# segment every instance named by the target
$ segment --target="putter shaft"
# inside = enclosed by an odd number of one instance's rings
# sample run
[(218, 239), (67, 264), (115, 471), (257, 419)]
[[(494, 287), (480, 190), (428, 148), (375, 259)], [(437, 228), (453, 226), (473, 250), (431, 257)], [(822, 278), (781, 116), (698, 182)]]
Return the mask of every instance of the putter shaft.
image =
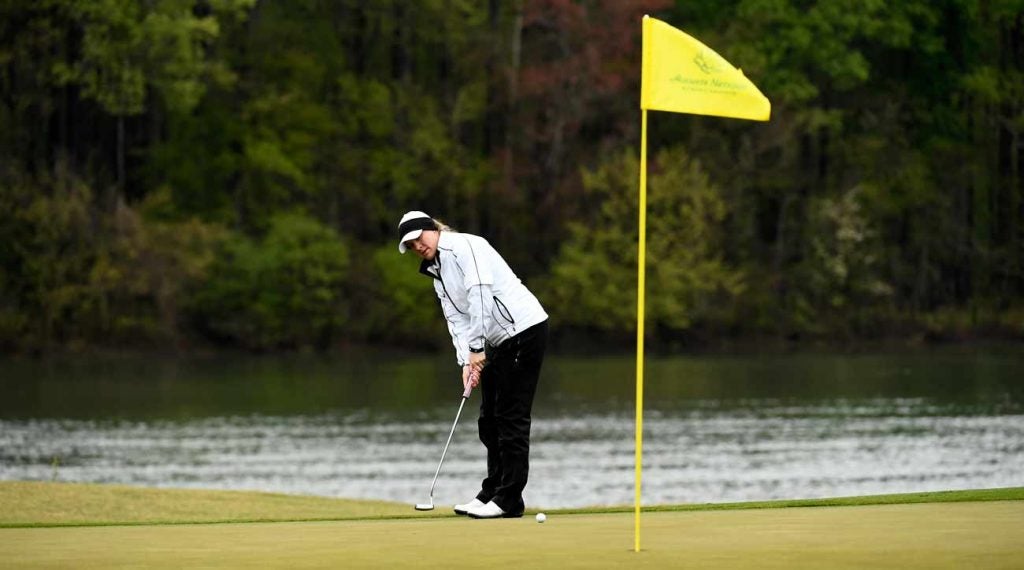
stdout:
[(465, 403), (467, 401), (470, 390), (467, 389), (466, 393), (463, 394), (457, 414), (446, 443), (439, 463), (433, 479), (430, 491), (430, 503), (433, 504), (433, 494), (438, 476), (454, 433), (455, 431)]

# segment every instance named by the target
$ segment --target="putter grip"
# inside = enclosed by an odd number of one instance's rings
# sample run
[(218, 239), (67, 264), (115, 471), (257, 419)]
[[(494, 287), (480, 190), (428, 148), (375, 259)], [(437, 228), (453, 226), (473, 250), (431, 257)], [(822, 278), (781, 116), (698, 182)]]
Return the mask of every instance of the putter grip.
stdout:
[[(468, 399), (470, 397), (473, 387), (471, 382), (467, 387), (466, 385), (464, 392), (462, 396), (464, 399)], [(469, 379), (472, 381), (474, 378), (479, 379), (479, 370), (471, 370)]]

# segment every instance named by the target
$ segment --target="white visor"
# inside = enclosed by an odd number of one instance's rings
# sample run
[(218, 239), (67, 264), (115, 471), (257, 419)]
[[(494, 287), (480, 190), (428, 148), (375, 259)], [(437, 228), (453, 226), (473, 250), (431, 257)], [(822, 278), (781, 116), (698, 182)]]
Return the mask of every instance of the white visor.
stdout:
[(413, 230), (405, 234), (401, 239), (399, 243), (398, 248), (400, 253), (404, 254), (407, 250), (406, 242), (419, 238), (423, 230), (419, 229), (417, 230)]
[(436, 226), (430, 216), (421, 211), (408, 211), (401, 219), (398, 227), (400, 238), (398, 246), (399, 252), (404, 254), (407, 250), (406, 242), (419, 238), (425, 229), (436, 229)]

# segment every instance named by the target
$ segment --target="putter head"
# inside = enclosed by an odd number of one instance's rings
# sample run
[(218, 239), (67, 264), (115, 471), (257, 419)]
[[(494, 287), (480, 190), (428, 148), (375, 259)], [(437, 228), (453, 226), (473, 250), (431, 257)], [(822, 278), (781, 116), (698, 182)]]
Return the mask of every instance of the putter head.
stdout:
[(434, 505), (431, 503), (427, 504), (417, 504), (415, 505), (415, 509), (419, 511), (429, 511), (434, 509)]

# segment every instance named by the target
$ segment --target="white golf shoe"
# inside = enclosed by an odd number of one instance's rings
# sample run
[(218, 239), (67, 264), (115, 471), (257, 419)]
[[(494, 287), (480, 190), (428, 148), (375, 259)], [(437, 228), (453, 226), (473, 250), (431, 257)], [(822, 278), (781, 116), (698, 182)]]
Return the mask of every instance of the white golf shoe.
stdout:
[(476, 509), (471, 509), (467, 511), (467, 515), (472, 518), (478, 519), (507, 518), (521, 517), (522, 513), (515, 514), (507, 513), (492, 501)]
[(486, 504), (475, 498), (468, 503), (464, 504), (458, 504), (454, 505), (454, 512), (459, 515), (467, 515), (469, 510), (476, 509), (484, 506)]

